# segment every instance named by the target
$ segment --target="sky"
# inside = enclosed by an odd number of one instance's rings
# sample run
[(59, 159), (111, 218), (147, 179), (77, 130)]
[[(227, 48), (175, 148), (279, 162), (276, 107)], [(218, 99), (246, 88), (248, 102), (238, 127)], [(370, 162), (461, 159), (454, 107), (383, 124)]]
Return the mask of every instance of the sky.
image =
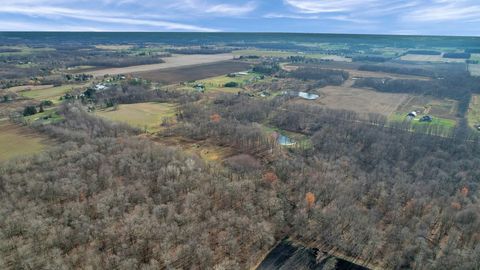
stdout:
[(0, 31), (150, 31), (161, 32), (166, 31), (185, 32), (279, 32), (324, 33), (432, 35), (455, 35), (480, 36), (480, 0), (249, 0), (245, 1), (235, 0), (228, 1), (208, 0), (0, 0)]

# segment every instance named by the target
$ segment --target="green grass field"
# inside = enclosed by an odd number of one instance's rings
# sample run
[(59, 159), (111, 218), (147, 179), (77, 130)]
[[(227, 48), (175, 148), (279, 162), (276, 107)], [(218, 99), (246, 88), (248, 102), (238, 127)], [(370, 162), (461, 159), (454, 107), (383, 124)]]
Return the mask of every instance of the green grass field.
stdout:
[(258, 81), (262, 80), (263, 81), (271, 79), (272, 78), (266, 77), (263, 79), (260, 78), (261, 74), (251, 72), (246, 75), (242, 75), (233, 77), (229, 77), (225, 75), (214, 77), (209, 78), (197, 81), (196, 83), (200, 83), (204, 84), (207, 89), (207, 92), (209, 87), (224, 87), (225, 84), (229, 82), (234, 82), (238, 83), (240, 88), (246, 84), (251, 82)]
[(150, 132), (157, 131), (160, 129), (160, 125), (163, 119), (174, 117), (175, 113), (176, 105), (168, 103), (159, 103), (150, 102), (146, 103), (124, 104), (118, 106), (118, 109), (109, 108), (101, 111), (97, 111), (96, 114), (101, 117), (114, 121), (123, 122), (135, 127), (143, 129), (146, 128)]
[(41, 101), (42, 100), (50, 100), (55, 103), (59, 103), (59, 98), (63, 96), (66, 93), (72, 90), (76, 87), (78, 87), (78, 85), (63, 85), (61, 86), (48, 88), (44, 89), (40, 89), (25, 91), (20, 92), (19, 94), (25, 97)]
[(32, 54), (38, 52), (55, 51), (55, 49), (53, 48), (32, 48), (25, 46), (0, 46), (0, 48), (17, 49), (21, 50), (17, 52), (0, 52), (0, 56), (16, 56), (27, 55)]
[(31, 155), (35, 154), (40, 152), (47, 146), (46, 139), (38, 134), (33, 133), (32, 131), (27, 128), (15, 125), (4, 121), (5, 122), (0, 122), (0, 161), (4, 161), (12, 158)]
[[(432, 122), (420, 122), (419, 120), (423, 115), (419, 114), (415, 119), (411, 120), (411, 122), (415, 128), (415, 126), (430, 125), (436, 125), (441, 126), (447, 128), (454, 128), (456, 124), (455, 120), (432, 116), (433, 119)], [(389, 121), (396, 122), (400, 122), (407, 121), (406, 113), (402, 114), (403, 113), (395, 113), (391, 115), (390, 114)]]

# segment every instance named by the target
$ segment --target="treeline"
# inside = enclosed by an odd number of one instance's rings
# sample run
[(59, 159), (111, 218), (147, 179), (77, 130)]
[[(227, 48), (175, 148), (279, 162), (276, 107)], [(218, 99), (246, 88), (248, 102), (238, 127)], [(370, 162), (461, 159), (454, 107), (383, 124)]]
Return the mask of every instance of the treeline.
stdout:
[(441, 55), (442, 53), (438, 51), (430, 50), (409, 50), (404, 54), (408, 54), (425, 55)]
[(476, 54), (480, 54), (480, 48), (468, 48), (464, 50), (465, 53), (469, 53), (471, 54), (475, 53)]
[(253, 72), (255, 72), (267, 75), (272, 75), (280, 71), (281, 69), (279, 63), (276, 61), (262, 61), (264, 62), (255, 65), (252, 69)]
[(471, 55), (470, 53), (444, 53), (443, 56), (443, 58), (447, 58), (460, 59), (468, 59), (472, 56)]
[(344, 81), (348, 79), (349, 75), (347, 71), (342, 70), (326, 69), (318, 67), (301, 67), (297, 69), (289, 72), (285, 74), (285, 76), (297, 79), (306, 80), (315, 80), (319, 82), (320, 86), (333, 85), (341, 85)]
[(383, 65), (362, 65), (357, 69), (364, 71), (382, 72), (400, 74), (419, 76), (435, 77), (435, 73), (433, 70), (421, 68), (403, 66)]
[(174, 89), (165, 88), (159, 89), (151, 89), (151, 85), (148, 83), (138, 83), (134, 80), (124, 82), (118, 85), (112, 85), (102, 90), (98, 90), (92, 87), (80, 93), (73, 93), (66, 98), (79, 99), (85, 104), (93, 103), (101, 107), (111, 107), (117, 104), (127, 104), (147, 102), (166, 102), (185, 103), (199, 100), (201, 94), (196, 92), (188, 91), (181, 91)]
[(166, 49), (166, 51), (171, 53), (178, 54), (215, 54), (230, 53), (234, 49), (230, 48), (210, 47), (193, 47), (191, 48), (172, 48)]
[(352, 57), (352, 61), (357, 62), (386, 62), (390, 60), (391, 58), (392, 57), (388, 57), (376, 55), (356, 55)]

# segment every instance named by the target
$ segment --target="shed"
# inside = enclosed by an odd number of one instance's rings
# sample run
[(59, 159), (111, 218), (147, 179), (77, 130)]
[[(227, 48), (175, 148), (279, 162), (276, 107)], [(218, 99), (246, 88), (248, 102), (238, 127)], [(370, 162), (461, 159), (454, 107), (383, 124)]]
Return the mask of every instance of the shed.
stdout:
[(309, 100), (315, 100), (320, 97), (319, 96), (319, 95), (309, 93), (305, 92), (299, 92), (298, 95), (299, 97)]
[(431, 122), (433, 119), (431, 116), (427, 115), (424, 116), (418, 121), (423, 122)]
[(406, 115), (409, 117), (416, 117), (417, 116), (417, 112), (413, 111), (409, 113)]

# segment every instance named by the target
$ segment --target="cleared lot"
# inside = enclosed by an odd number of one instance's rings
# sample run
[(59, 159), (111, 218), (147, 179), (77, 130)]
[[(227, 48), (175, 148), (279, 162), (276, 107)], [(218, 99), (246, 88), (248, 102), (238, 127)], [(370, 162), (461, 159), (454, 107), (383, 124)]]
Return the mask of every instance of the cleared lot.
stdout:
[(101, 77), (105, 75), (111, 75), (126, 74), (156, 70), (166, 69), (185, 66), (195, 65), (216, 62), (228, 60), (233, 59), (233, 54), (213, 54), (211, 55), (175, 55), (171, 57), (167, 57), (162, 60), (166, 61), (163, 63), (146, 65), (142, 65), (120, 68), (111, 68), (103, 69), (92, 71), (86, 73), (97, 77)]

